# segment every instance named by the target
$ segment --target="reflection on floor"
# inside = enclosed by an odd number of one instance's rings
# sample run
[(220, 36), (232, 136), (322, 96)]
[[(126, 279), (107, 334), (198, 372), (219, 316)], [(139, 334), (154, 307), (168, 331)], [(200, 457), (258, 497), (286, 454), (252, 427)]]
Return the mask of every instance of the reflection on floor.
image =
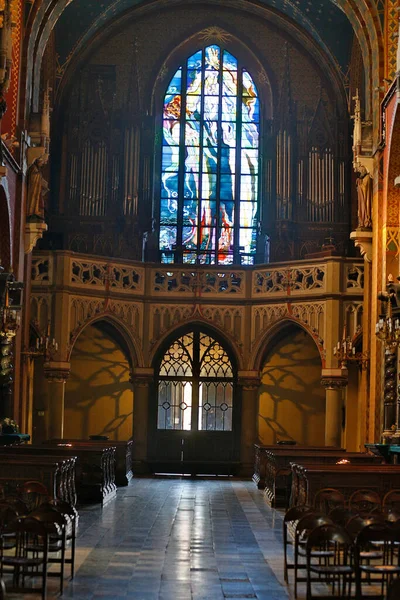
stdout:
[[(271, 600), (280, 600), (290, 597), (283, 583), (281, 534), (282, 514), (268, 508), (261, 493), (252, 482), (227, 479), (145, 478), (134, 479), (127, 488), (120, 488), (116, 498), (102, 509), (96, 506), (81, 509), (76, 574), (73, 582), (66, 585), (63, 597), (78, 600), (110, 599), (161, 600), (219, 600), (225, 598)], [(57, 598), (57, 579), (50, 579), (48, 598)]]

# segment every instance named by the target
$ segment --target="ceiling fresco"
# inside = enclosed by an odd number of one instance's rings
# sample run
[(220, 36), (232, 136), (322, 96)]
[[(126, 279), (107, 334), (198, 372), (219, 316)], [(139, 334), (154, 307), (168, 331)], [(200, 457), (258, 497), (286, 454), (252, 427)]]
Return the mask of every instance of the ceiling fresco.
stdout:
[[(324, 50), (331, 54), (344, 74), (347, 73), (353, 34), (352, 28), (346, 16), (333, 0), (262, 0), (263, 3), (283, 13), (308, 32)], [(147, 0), (75, 0), (66, 7), (56, 26), (56, 43), (59, 65), (59, 75), (61, 76), (68, 61), (75, 50), (87, 44), (92, 36), (102, 27), (117, 16), (131, 7)]]

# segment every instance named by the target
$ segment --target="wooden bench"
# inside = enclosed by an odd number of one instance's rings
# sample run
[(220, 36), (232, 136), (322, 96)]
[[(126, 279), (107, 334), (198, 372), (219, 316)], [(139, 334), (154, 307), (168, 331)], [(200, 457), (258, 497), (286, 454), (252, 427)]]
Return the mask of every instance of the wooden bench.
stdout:
[(75, 468), (76, 458), (73, 456), (68, 457), (64, 456), (44, 456), (32, 454), (6, 452), (0, 451), (0, 482), (4, 496), (18, 494), (18, 487), (22, 484), (33, 480), (41, 482), (47, 489), (51, 498), (66, 501), (75, 506), (76, 502), (75, 481)]
[(73, 439), (68, 438), (64, 439), (52, 439), (45, 442), (45, 446), (56, 445), (62, 443), (70, 443), (74, 444), (74, 447), (93, 447), (98, 448), (99, 446), (106, 447), (116, 447), (116, 452), (115, 457), (116, 461), (115, 466), (115, 482), (117, 486), (126, 486), (133, 476), (132, 465), (133, 440), (123, 441)]
[(297, 463), (291, 463), (292, 475), (292, 490), (291, 505), (313, 504), (315, 495), (319, 490), (329, 487), (337, 489), (344, 494), (346, 501), (355, 490), (366, 488), (375, 491), (379, 494), (382, 500), (385, 494), (392, 489), (400, 489), (400, 466), (383, 464), (361, 464), (339, 465), (320, 464), (304, 465)]
[(252, 479), (255, 482), (259, 489), (265, 489), (266, 485), (265, 479), (266, 471), (266, 464), (267, 458), (266, 451), (271, 450), (269, 451), (291, 450), (294, 456), (300, 451), (318, 452), (322, 451), (327, 452), (345, 452), (345, 449), (331, 446), (309, 446), (293, 444), (295, 445), (278, 444), (268, 445), (254, 444), (255, 452), (255, 456), (254, 473)]
[(266, 461), (265, 472), (265, 495), (268, 502), (273, 506), (287, 506), (291, 492), (291, 482), (292, 472), (290, 466), (290, 462), (296, 462), (302, 464), (334, 464), (341, 460), (348, 460), (352, 463), (363, 464), (379, 464), (383, 461), (377, 457), (367, 453), (350, 453), (343, 451), (320, 451), (298, 450), (295, 452), (288, 448), (283, 449), (265, 450)]

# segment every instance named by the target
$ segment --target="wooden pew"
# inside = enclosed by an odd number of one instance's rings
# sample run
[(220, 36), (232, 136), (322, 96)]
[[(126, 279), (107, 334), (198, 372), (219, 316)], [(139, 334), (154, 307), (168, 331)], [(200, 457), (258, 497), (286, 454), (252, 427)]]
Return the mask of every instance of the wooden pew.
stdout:
[(46, 456), (49, 457), (59, 456), (65, 458), (72, 457), (76, 457), (76, 472), (75, 476), (77, 500), (79, 503), (90, 502), (99, 502), (104, 503), (114, 496), (116, 492), (115, 477), (115, 447), (94, 446), (86, 447), (78, 447), (69, 442), (68, 444), (34, 445), (30, 445), (7, 448), (1, 448), (0, 453), (13, 451), (17, 453), (32, 455), (39, 459)]
[(18, 493), (18, 486), (26, 482), (34, 480), (42, 483), (48, 490), (51, 498), (58, 499), (66, 501), (75, 506), (76, 502), (75, 479), (75, 468), (76, 458), (73, 456), (44, 456), (32, 453), (20, 453), (18, 448), (14, 448), (14, 452), (7, 451), (0, 450), (0, 482), (4, 495), (14, 495)]
[(268, 502), (273, 506), (287, 506), (290, 494), (292, 472), (290, 466), (291, 461), (301, 464), (334, 464), (340, 460), (348, 460), (352, 463), (363, 464), (379, 464), (383, 461), (380, 458), (367, 453), (350, 453), (343, 451), (322, 450), (320, 451), (298, 450), (294, 452), (289, 447), (270, 450), (265, 450), (265, 495)]
[(123, 441), (99, 440), (90, 439), (90, 440), (66, 438), (64, 439), (53, 439), (55, 438), (45, 441), (45, 445), (56, 445), (62, 443), (70, 443), (74, 444), (74, 447), (97, 447), (101, 446), (106, 447), (116, 447), (115, 482), (117, 486), (126, 486), (133, 476), (132, 465), (133, 440)]
[(266, 464), (267, 458), (266, 451), (271, 450), (292, 450), (294, 456), (300, 451), (321, 452), (319, 451), (330, 452), (345, 452), (345, 449), (339, 447), (327, 446), (309, 446), (293, 444), (294, 445), (278, 444), (268, 445), (254, 444), (255, 452), (255, 456), (254, 473), (252, 479), (256, 484), (259, 489), (265, 489), (266, 485), (265, 479), (266, 471)]
[(329, 487), (335, 488), (342, 492), (347, 500), (354, 491), (365, 488), (376, 491), (382, 499), (387, 492), (392, 489), (400, 489), (400, 465), (374, 464), (356, 464), (344, 465), (322, 464), (304, 465), (297, 463), (291, 463), (292, 475), (292, 494), (291, 505), (313, 504), (315, 495), (319, 490)]

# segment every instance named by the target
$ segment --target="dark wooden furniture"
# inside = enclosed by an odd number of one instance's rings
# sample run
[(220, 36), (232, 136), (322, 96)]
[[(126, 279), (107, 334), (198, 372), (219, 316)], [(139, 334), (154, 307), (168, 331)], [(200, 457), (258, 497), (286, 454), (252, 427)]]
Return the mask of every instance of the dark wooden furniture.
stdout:
[(382, 500), (387, 492), (392, 489), (400, 488), (400, 466), (376, 464), (352, 464), (348, 465), (316, 464), (304, 465), (292, 462), (291, 466), (292, 474), (292, 484), (291, 505), (313, 504), (316, 493), (320, 490), (329, 486), (341, 491), (347, 502), (352, 493), (360, 489), (369, 489), (377, 492)]
[[(291, 478), (292, 474), (290, 466), (291, 461), (301, 464), (334, 464), (341, 460), (347, 460), (354, 464), (380, 464), (382, 459), (367, 453), (351, 453), (340, 450), (323, 449), (318, 451), (305, 449), (304, 450), (285, 447), (271, 450), (264, 450), (265, 460), (265, 495), (268, 502), (273, 506), (288, 506), (291, 492)], [(324, 487), (335, 487), (328, 485)]]
[(75, 456), (63, 456), (57, 455), (51, 456), (20, 452), (20, 447), (16, 448), (3, 448), (0, 453), (0, 483), (4, 494), (9, 495), (16, 495), (19, 486), (31, 480), (36, 480), (42, 483), (48, 490), (51, 498), (63, 500), (75, 506), (76, 502), (75, 479), (75, 468), (76, 460)]
[(132, 465), (133, 440), (124, 441), (102, 440), (95, 440), (73, 439), (67, 438), (65, 439), (52, 439), (45, 442), (46, 445), (53, 445), (69, 443), (73, 444), (76, 447), (93, 447), (97, 448), (102, 447), (116, 447), (115, 457), (116, 461), (115, 466), (115, 482), (117, 486), (123, 486), (127, 485), (133, 476)]
[(293, 452), (293, 456), (296, 456), (299, 451), (318, 452), (322, 451), (327, 452), (346, 452), (343, 448), (328, 446), (330, 447), (320, 446), (291, 445), (281, 444), (265, 445), (255, 444), (255, 456), (254, 473), (252, 479), (257, 485), (259, 489), (265, 489), (266, 462), (267, 458), (266, 451), (278, 451), (289, 450)]

